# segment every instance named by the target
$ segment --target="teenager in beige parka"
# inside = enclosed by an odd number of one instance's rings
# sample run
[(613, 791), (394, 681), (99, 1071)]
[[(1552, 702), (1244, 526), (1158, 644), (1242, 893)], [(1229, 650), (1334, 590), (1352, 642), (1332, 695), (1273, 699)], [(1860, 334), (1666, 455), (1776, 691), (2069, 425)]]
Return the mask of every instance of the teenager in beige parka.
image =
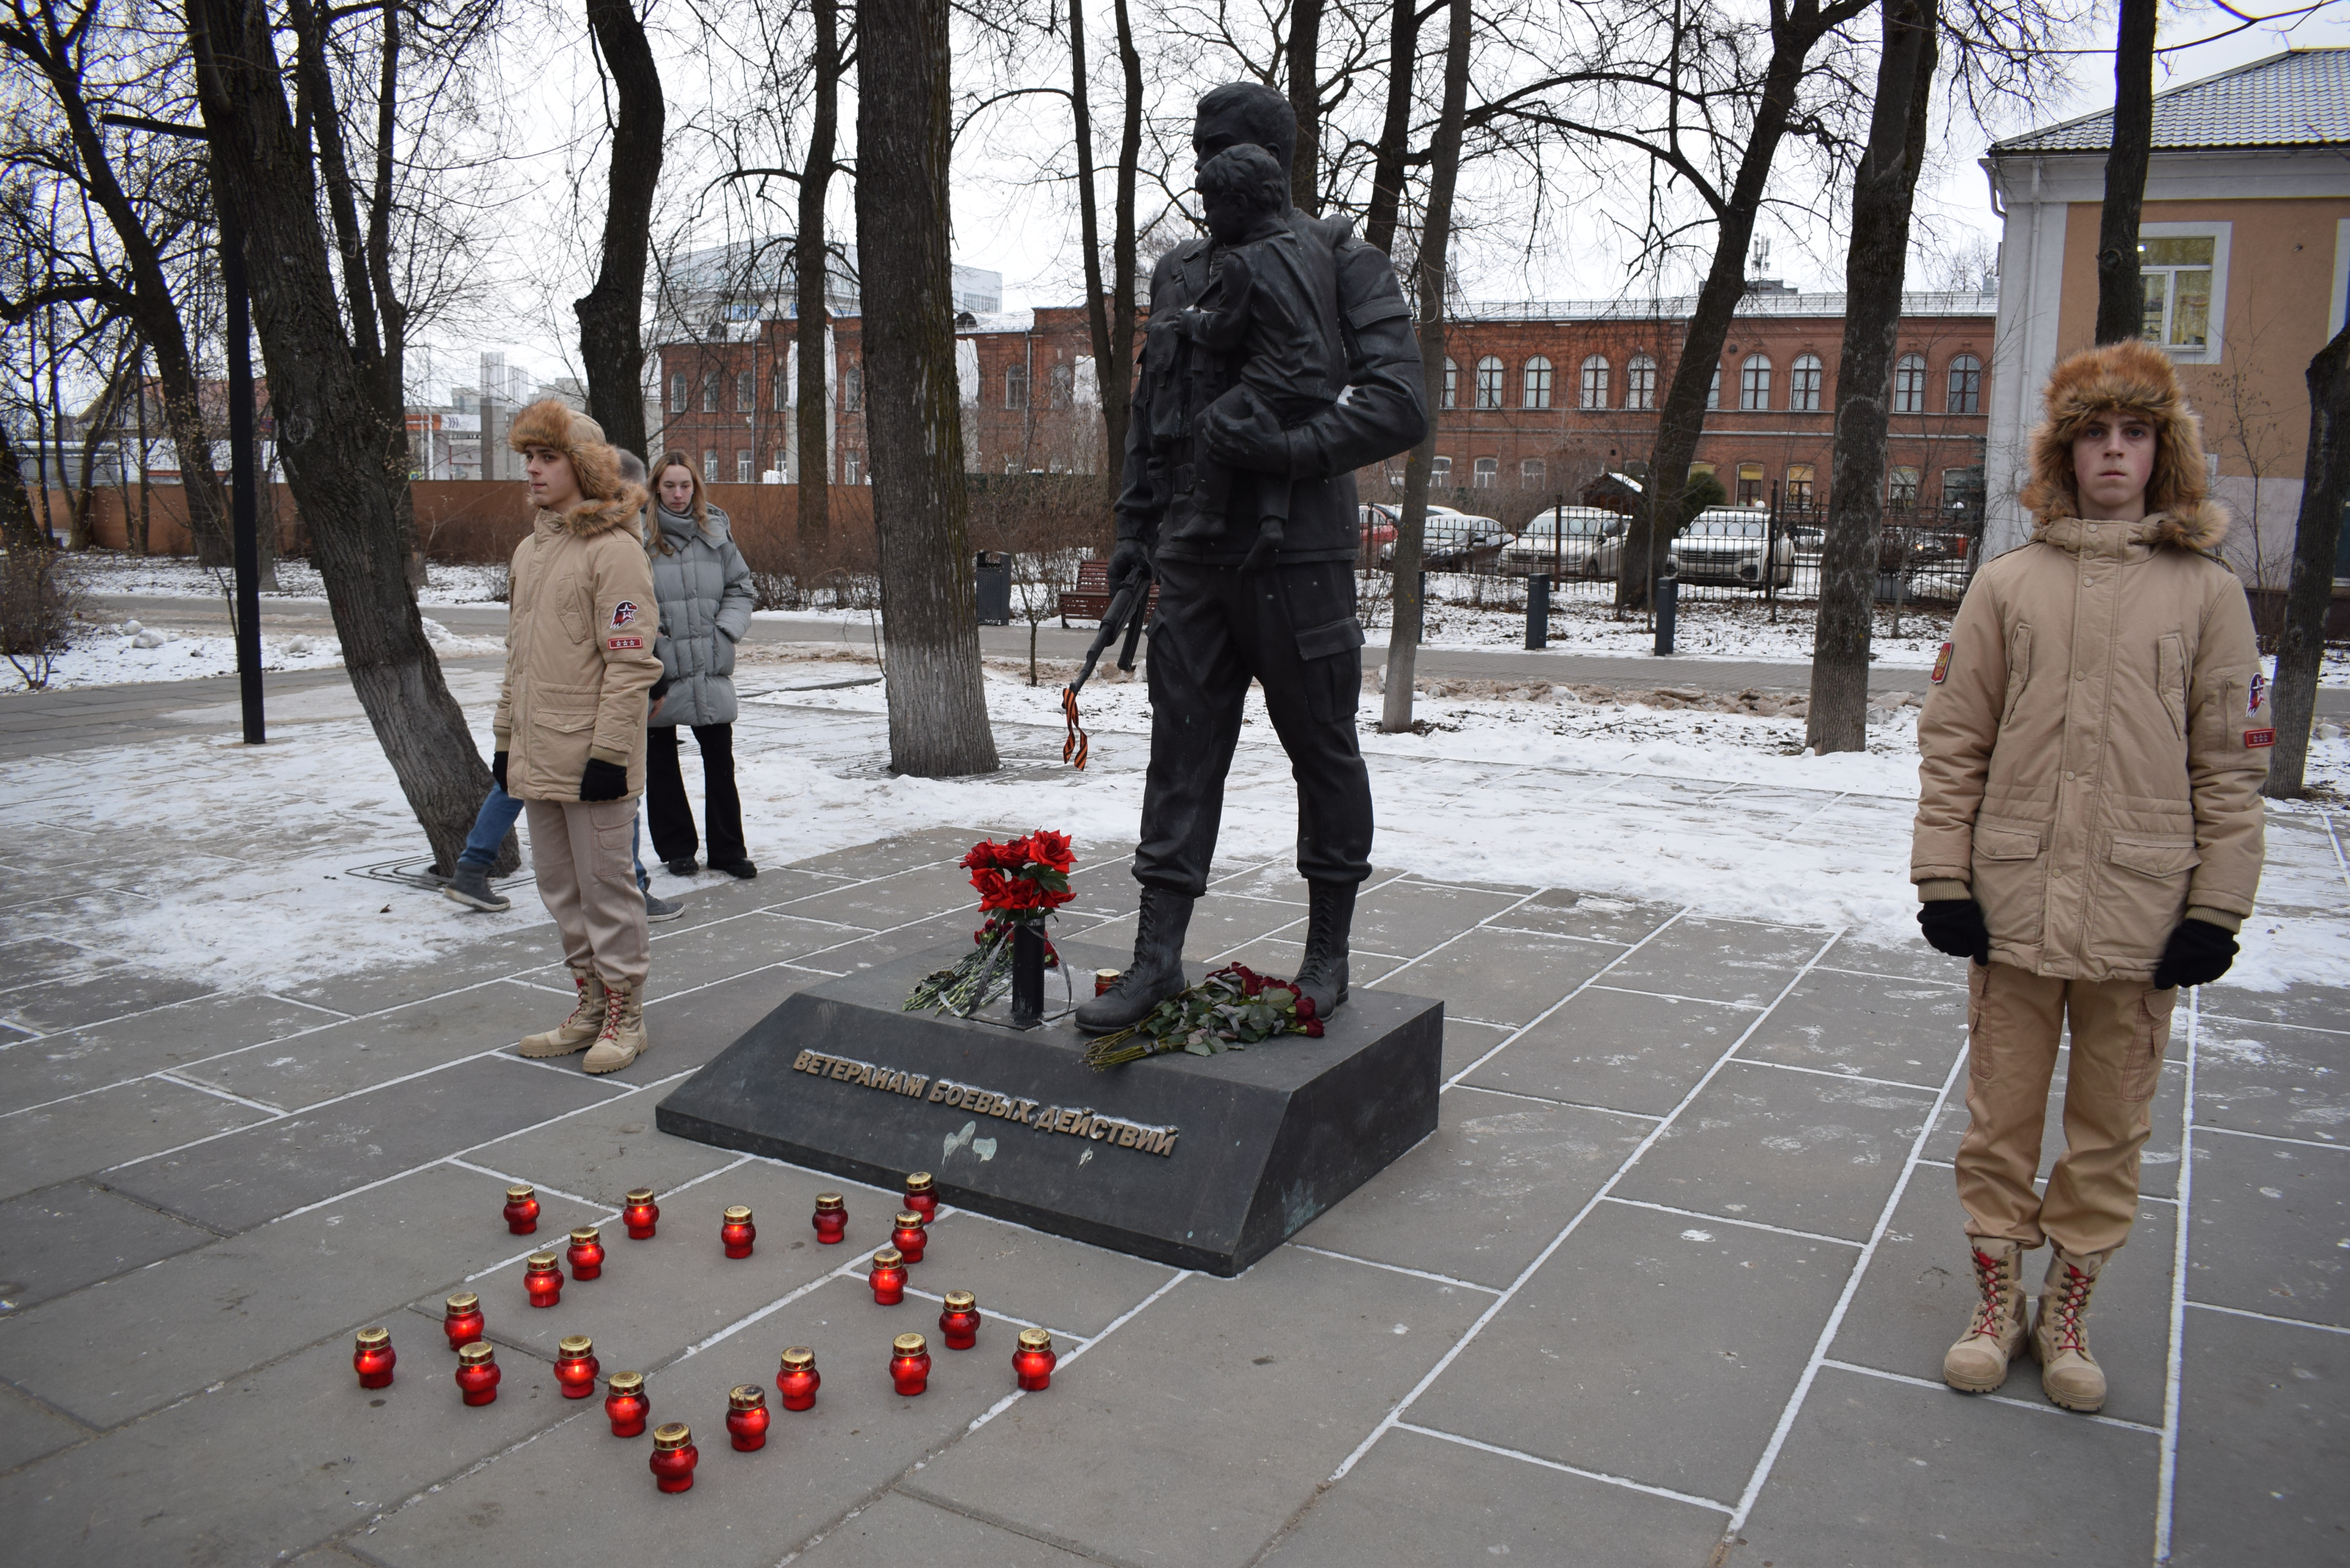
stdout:
[[(1970, 958), (1968, 1130), (1954, 1164), (1979, 1294), (1966, 1334), (1946, 1354), (1945, 1381), (1967, 1393), (1998, 1388), (2014, 1355), (2029, 1342), (2049, 1398), (2075, 1411), (2101, 1408), (2106, 1382), (2087, 1345), (2084, 1317), (2101, 1268), (2125, 1242), (2137, 1207), (2137, 1177), (2177, 992), (2225, 973), (2263, 860), (2261, 787), (2273, 735), (2247, 599), (2240, 579), (2212, 554), (2227, 530), (2226, 514), (2209, 501), (2199, 427), (2162, 349), (2133, 340), (2072, 355), (2052, 373), (2022, 501), (2039, 520), (2030, 542), (1980, 569), (1939, 658), (1919, 725), (1921, 789), (1911, 868), (1927, 939), (1942, 952)], [(2069, 1023), (2072, 1045), (2063, 1114), (2066, 1145), (2041, 1196), (2033, 1186), (2060, 1030)], [(2053, 1243), (2036, 1320), (2026, 1325), (2022, 1252)]]
[(578, 999), (571, 1015), (554, 1030), (525, 1038), (518, 1049), (528, 1057), (555, 1057), (586, 1049), (588, 1073), (617, 1072), (647, 1048), (641, 997), (650, 965), (646, 906), (634, 876), (631, 840), (643, 774), (648, 696), (662, 671), (653, 646), (658, 610), (638, 527), (647, 492), (622, 478), (619, 454), (595, 421), (552, 399), (522, 410), (508, 432), (509, 445), (524, 453), (536, 516), (512, 560), (506, 672), (495, 714), (494, 771), (502, 788), (525, 804), (538, 889), (561, 934)]

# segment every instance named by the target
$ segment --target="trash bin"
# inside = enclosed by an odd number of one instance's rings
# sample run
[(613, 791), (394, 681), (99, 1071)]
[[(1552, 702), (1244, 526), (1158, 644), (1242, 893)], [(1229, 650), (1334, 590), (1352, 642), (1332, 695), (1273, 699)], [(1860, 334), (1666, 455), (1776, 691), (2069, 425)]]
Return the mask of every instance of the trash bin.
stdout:
[(976, 557), (976, 594), (978, 623), (983, 626), (1008, 626), (1012, 623), (1011, 602), (1011, 567), (1008, 554), (981, 551)]
[(1654, 654), (1660, 656), (1674, 655), (1675, 646), (1679, 582), (1677, 575), (1669, 572), (1655, 578), (1652, 585), (1654, 609)]
[(1528, 578), (1524, 647), (1531, 651), (1546, 648), (1550, 602), (1551, 577), (1545, 574), (1536, 574)]

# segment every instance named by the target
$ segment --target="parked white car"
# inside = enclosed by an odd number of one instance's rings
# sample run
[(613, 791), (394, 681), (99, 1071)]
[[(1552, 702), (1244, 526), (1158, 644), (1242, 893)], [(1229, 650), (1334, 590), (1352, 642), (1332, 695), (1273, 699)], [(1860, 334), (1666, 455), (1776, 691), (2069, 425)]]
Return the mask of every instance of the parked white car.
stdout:
[(1670, 545), (1668, 554), (1679, 576), (1687, 583), (1755, 587), (1764, 587), (1766, 552), (1771, 559), (1770, 576), (1773, 586), (1784, 587), (1793, 580), (1794, 545), (1783, 532), (1773, 542), (1770, 536), (1767, 514), (1759, 510), (1712, 507), (1693, 519)]
[[(1430, 504), (1427, 508), (1423, 535), (1423, 567), (1429, 571), (1481, 571), (1491, 566), (1509, 542), (1510, 535), (1497, 519), (1458, 512), (1453, 508)], [(1399, 522), (1401, 508), (1375, 504), (1369, 510), (1386, 514), (1388, 523)], [(1395, 548), (1392, 538), (1379, 549), (1380, 566), (1391, 568)]]
[(1598, 508), (1560, 505), (1535, 515), (1501, 554), (1498, 569), (1512, 576), (1545, 574), (1559, 577), (1611, 578), (1616, 577), (1627, 519), (1621, 514)]

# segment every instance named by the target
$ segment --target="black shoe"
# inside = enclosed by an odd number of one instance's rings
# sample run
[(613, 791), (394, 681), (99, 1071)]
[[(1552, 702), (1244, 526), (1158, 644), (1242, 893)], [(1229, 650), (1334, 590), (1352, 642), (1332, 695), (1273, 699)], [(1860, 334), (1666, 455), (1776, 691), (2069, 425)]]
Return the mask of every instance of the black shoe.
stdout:
[(671, 875), (682, 877), (693, 877), (697, 871), (697, 864), (691, 857), (680, 859), (672, 859), (666, 862), (666, 867)]
[(441, 889), (444, 897), (474, 909), (489, 912), (503, 912), (511, 909), (511, 901), (491, 888), (485, 868), (461, 861), (453, 876)]
[(1142, 891), (1133, 961), (1113, 987), (1077, 1008), (1075, 1018), (1077, 1028), (1094, 1033), (1110, 1033), (1137, 1024), (1160, 1002), (1181, 992), (1187, 987), (1180, 952), (1194, 903), (1192, 898), (1146, 884)]
[(758, 872), (755, 864), (747, 858), (738, 858), (733, 860), (722, 862), (714, 859), (709, 863), (709, 869), (724, 873), (738, 879), (754, 879)]
[(1308, 930), (1297, 981), (1301, 995), (1314, 1002), (1316, 1016), (1326, 1019), (1347, 1000), (1349, 941), (1357, 884), (1309, 881), (1310, 908)]

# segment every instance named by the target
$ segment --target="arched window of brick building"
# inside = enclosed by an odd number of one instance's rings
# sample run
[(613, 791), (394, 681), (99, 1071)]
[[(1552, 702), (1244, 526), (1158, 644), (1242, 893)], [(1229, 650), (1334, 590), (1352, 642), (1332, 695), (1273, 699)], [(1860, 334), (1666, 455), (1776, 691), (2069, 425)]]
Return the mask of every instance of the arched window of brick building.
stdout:
[(1583, 361), (1580, 369), (1580, 407), (1590, 410), (1604, 410), (1608, 406), (1610, 362), (1603, 356), (1592, 355)]
[(1814, 504), (1815, 479), (1814, 466), (1808, 463), (1790, 463), (1784, 473), (1783, 495), (1785, 506), (1797, 509), (1810, 509)]
[(1627, 363), (1626, 397), (1624, 406), (1627, 410), (1653, 410), (1655, 406), (1657, 370), (1656, 362), (1646, 354), (1635, 354)]
[(755, 408), (755, 371), (746, 370), (737, 373), (735, 397), (736, 411), (749, 412)]
[(1735, 502), (1741, 505), (1760, 505), (1765, 500), (1763, 466), (1758, 462), (1741, 462), (1737, 469)]
[(681, 413), (688, 411), (690, 394), (690, 385), (688, 377), (681, 372), (671, 376), (670, 412)]
[(702, 411), (708, 413), (720, 412), (720, 376), (713, 371), (703, 376), (702, 389)]
[(1769, 409), (1773, 364), (1765, 355), (1751, 354), (1742, 363), (1740, 402), (1741, 410), (1761, 410)]
[(1981, 369), (1980, 360), (1972, 355), (1961, 354), (1951, 359), (1948, 372), (1946, 410), (1954, 414), (1973, 414), (1981, 411)]
[(1473, 470), (1473, 483), (1476, 488), (1492, 488), (1496, 483), (1498, 472), (1498, 459), (1491, 457), (1481, 457), (1474, 460)]
[(1822, 405), (1824, 373), (1823, 362), (1816, 355), (1807, 354), (1799, 355), (1794, 362), (1791, 376), (1789, 408), (1791, 411), (1819, 411)]
[(1918, 500), (1919, 471), (1915, 467), (1898, 466), (1887, 470), (1887, 504), (1894, 509), (1908, 510), (1915, 507)]
[(1481, 357), (1475, 368), (1476, 380), (1476, 407), (1480, 409), (1500, 409), (1503, 405), (1503, 379), (1505, 367), (1498, 357), (1489, 356)]
[(1895, 368), (1893, 413), (1924, 413), (1924, 390), (1926, 382), (1927, 366), (1924, 356), (1913, 353), (1900, 356)]
[(1029, 373), (1024, 364), (1015, 363), (1006, 367), (1003, 377), (1003, 407), (1011, 410), (1024, 410), (1029, 407)]
[(1074, 380), (1074, 369), (1067, 361), (1056, 361), (1048, 370), (1048, 395), (1050, 407), (1056, 410), (1068, 408), (1072, 400)]
[(862, 411), (865, 386), (861, 364), (851, 364), (842, 372), (842, 405), (844, 411), (854, 412)]
[(1528, 488), (1540, 488), (1546, 481), (1546, 465), (1544, 459), (1523, 459), (1521, 465), (1521, 484)]
[(1523, 389), (1523, 406), (1528, 409), (1545, 410), (1552, 406), (1553, 365), (1547, 358), (1540, 355), (1530, 358), (1524, 365)]
[(1440, 406), (1445, 409), (1457, 408), (1458, 369), (1456, 362), (1449, 357), (1444, 361)]

